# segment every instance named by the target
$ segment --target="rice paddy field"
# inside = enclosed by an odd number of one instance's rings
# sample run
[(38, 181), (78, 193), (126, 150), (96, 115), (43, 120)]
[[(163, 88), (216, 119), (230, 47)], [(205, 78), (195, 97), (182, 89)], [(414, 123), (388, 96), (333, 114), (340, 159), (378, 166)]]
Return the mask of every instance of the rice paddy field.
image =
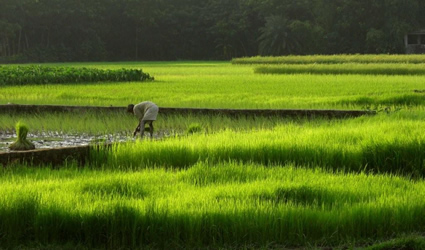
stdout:
[[(277, 58), (261, 58), (262, 62), (139, 62), (48, 64), (52, 66), (109, 69), (141, 69), (156, 79), (148, 82), (115, 82), (43, 84), (31, 84), (20, 86), (1, 86), (0, 103), (118, 106), (150, 100), (162, 107), (224, 108), (247, 109), (330, 109), (377, 110), (376, 115), (342, 119), (243, 116), (239, 117), (173, 114), (158, 116), (153, 140), (139, 139), (117, 144), (105, 150), (93, 151), (90, 162), (83, 166), (68, 162), (59, 168), (13, 165), (0, 169), (0, 246), (5, 248), (130, 249), (327, 249), (331, 248), (392, 249), (421, 249), (425, 247), (425, 89), (425, 75), (412, 69), (409, 74), (395, 73), (397, 68), (410, 69), (421, 68), (425, 58), (420, 56), (398, 58), (385, 55), (381, 61), (349, 61), (347, 54), (331, 65), (344, 69), (345, 73), (325, 72), (331, 62), (325, 63), (320, 74), (300, 70), (296, 72), (256, 72), (259, 67), (269, 70), (294, 65), (279, 61), (278, 66), (273, 61)], [(31, 133), (85, 134), (94, 136), (117, 135), (130, 138), (138, 121), (130, 114), (110, 113), (0, 113), (0, 135), (13, 134), (16, 122), (25, 121)], [(368, 68), (368, 63), (376, 69), (375, 73), (365, 73), (358, 69)], [(296, 59), (314, 62), (314, 56)], [(318, 64), (324, 58), (317, 56)], [(370, 54), (368, 58), (381, 58)]]
[[(326, 74), (318, 75), (307, 73), (276, 75), (278, 74), (254, 74), (255, 65), (240, 65), (227, 62), (141, 62), (130, 62), (126, 63), (97, 63), (61, 64), (59, 66), (92, 67), (108, 69), (133, 68), (141, 68), (146, 72), (155, 77), (155, 82), (122, 82), (75, 84), (53, 84), (21, 86), (10, 86), (2, 87), (0, 94), (0, 104), (14, 103), (21, 104), (52, 104), (71, 105), (122, 106), (142, 100), (151, 100), (163, 107), (226, 108), (281, 109), (287, 108), (306, 109), (362, 109), (368, 106), (392, 106), (396, 105), (411, 106), (418, 106), (425, 105), (425, 89), (422, 75), (402, 75)], [(345, 65), (348, 69), (351, 65)]]

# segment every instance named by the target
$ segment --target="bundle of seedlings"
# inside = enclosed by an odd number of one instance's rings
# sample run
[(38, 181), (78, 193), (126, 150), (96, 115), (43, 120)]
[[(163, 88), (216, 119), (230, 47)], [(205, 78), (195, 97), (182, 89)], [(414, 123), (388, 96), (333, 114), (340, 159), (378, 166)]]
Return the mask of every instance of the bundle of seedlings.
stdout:
[(187, 133), (188, 135), (202, 132), (203, 128), (202, 127), (199, 123), (191, 123), (188, 127), (186, 131), (186, 135)]
[(9, 146), (9, 149), (12, 150), (28, 150), (35, 149), (35, 145), (27, 139), (27, 135), (29, 130), (27, 125), (19, 121), (16, 125), (17, 140)]

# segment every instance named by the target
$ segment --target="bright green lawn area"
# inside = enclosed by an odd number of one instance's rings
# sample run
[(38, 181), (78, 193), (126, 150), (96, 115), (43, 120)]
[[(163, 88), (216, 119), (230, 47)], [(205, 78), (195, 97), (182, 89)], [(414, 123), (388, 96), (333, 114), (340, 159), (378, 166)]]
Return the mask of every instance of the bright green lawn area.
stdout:
[(391, 76), (359, 75), (315, 75), (303, 74), (281, 75), (263, 75), (255, 74), (251, 65), (233, 65), (229, 62), (126, 62), (121, 63), (87, 63), (55, 64), (61, 66), (65, 65), (116, 69), (117, 68), (139, 68), (155, 77), (156, 81), (143, 83), (134, 82), (120, 83), (75, 84), (14, 87), (2, 87), (0, 93), (0, 104), (12, 103), (23, 104), (50, 104), (73, 105), (125, 106), (130, 103), (137, 103), (144, 100), (150, 100), (162, 107), (236, 108), (301, 108), (324, 109), (332, 108), (341, 109), (360, 109), (368, 106), (385, 105), (417, 106), (425, 104), (424, 94), (419, 92), (425, 89), (425, 76)]

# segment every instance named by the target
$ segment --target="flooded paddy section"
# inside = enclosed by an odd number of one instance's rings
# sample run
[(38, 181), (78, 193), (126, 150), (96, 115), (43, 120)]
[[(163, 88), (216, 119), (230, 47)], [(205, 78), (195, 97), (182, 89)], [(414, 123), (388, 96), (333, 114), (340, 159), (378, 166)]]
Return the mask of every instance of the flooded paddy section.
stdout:
[[(140, 137), (139, 134), (135, 137), (125, 132), (113, 134), (93, 135), (86, 133), (67, 133), (52, 131), (44, 132), (28, 133), (27, 139), (31, 141), (35, 145), (35, 149), (43, 149), (56, 148), (69, 147), (84, 146), (94, 144), (107, 144), (117, 142), (125, 142), (134, 141)], [(13, 131), (0, 131), (0, 152), (10, 152), (8, 146), (17, 139), (17, 134)], [(162, 131), (155, 131), (153, 137), (154, 141), (166, 137), (175, 136), (177, 133), (165, 130), (164, 130)], [(150, 138), (150, 134), (146, 131), (144, 137), (146, 139)]]
[[(68, 147), (83, 146), (93, 144), (102, 143), (123, 142), (135, 140), (135, 138), (122, 134), (93, 135), (85, 134), (68, 134), (57, 132), (43, 132), (39, 133), (29, 133), (27, 139), (31, 141), (35, 146), (36, 149), (57, 148), (64, 147)], [(0, 152), (9, 152), (9, 145), (15, 141), (17, 137), (16, 133), (7, 131), (0, 131)]]

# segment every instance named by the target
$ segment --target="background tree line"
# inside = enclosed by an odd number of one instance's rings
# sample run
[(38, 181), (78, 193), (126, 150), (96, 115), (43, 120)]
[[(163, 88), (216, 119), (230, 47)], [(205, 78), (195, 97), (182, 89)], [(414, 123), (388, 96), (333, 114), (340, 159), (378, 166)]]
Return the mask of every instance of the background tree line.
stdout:
[(81, 61), (114, 60), (163, 60), (196, 59), (228, 59), (235, 57), (262, 55), (310, 54), (358, 53), (404, 53), (404, 33), (425, 28), (425, 1), (421, 0), (174, 0), (0, 0), (0, 61), (6, 62)]

